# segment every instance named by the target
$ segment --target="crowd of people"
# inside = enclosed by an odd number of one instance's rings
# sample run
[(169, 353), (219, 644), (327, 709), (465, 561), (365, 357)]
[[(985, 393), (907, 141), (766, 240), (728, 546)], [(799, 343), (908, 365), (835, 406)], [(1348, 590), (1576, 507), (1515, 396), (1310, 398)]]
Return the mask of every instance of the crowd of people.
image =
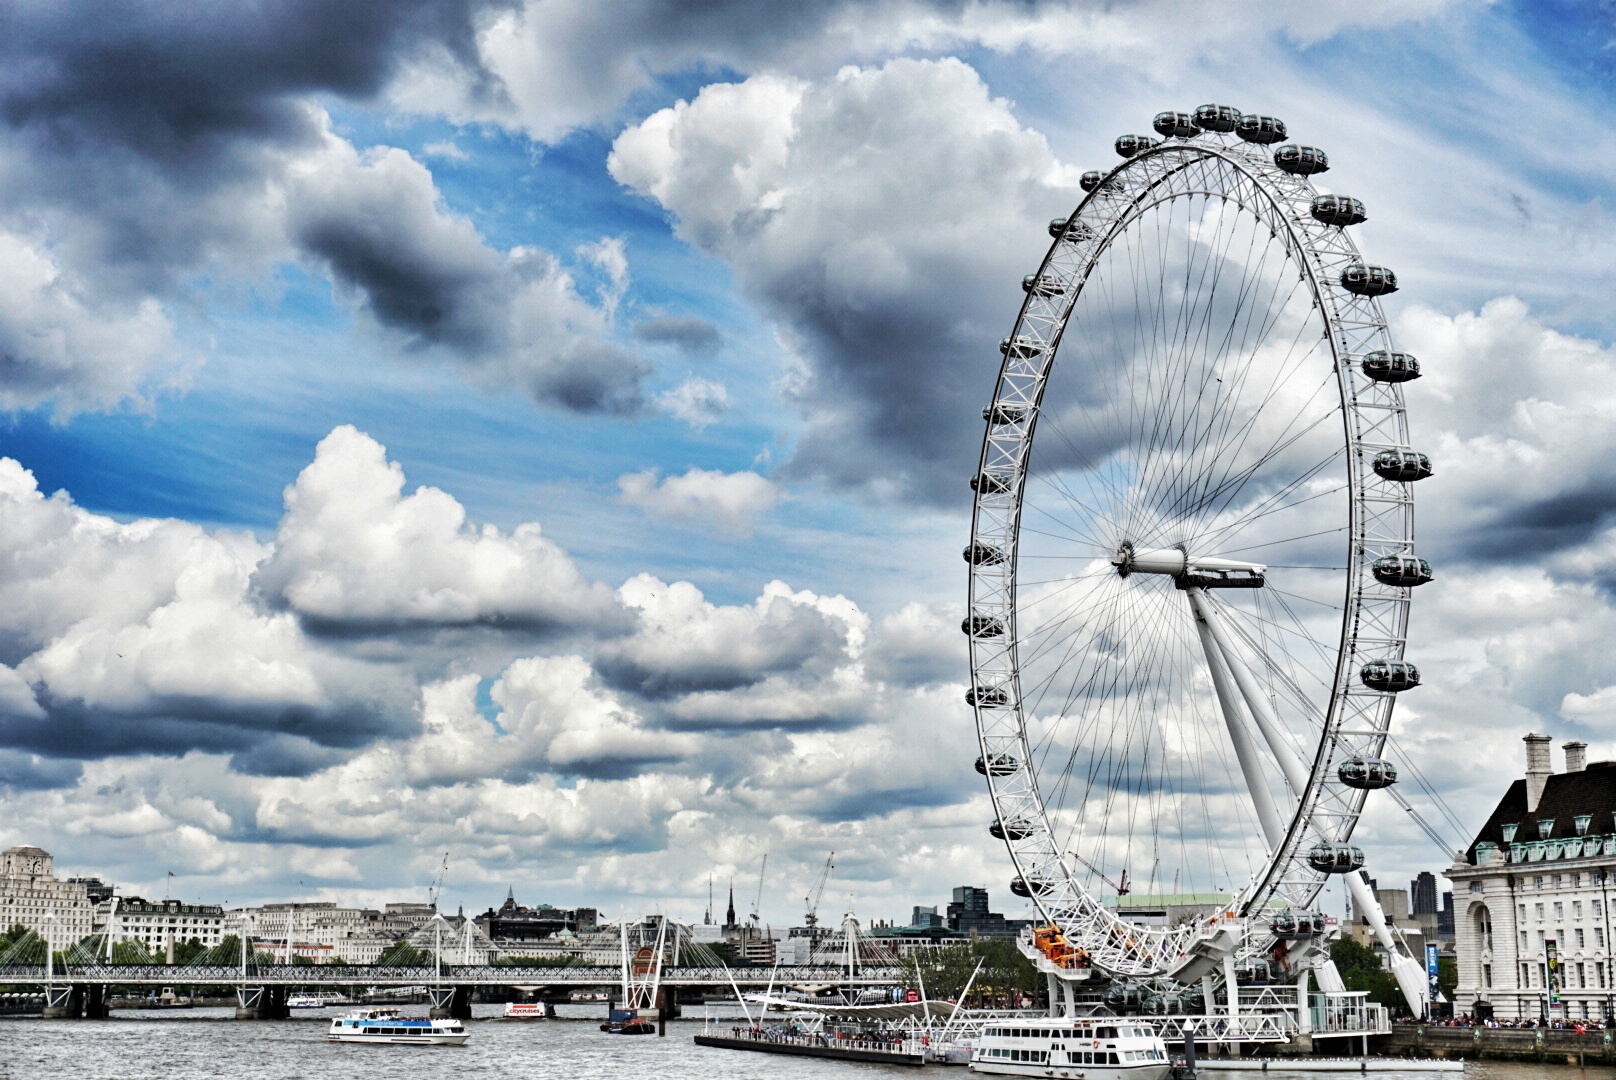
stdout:
[(1433, 1018), (1423, 1021), (1408, 1015), (1395, 1017), (1393, 1022), (1401, 1024), (1421, 1024), (1434, 1027), (1509, 1029), (1536, 1029), (1568, 1031), (1580, 1034), (1616, 1028), (1616, 1020), (1550, 1018), (1538, 1017), (1515, 1019), (1499, 1019), (1491, 1016), (1476, 1018), (1465, 1012), (1451, 1017)]

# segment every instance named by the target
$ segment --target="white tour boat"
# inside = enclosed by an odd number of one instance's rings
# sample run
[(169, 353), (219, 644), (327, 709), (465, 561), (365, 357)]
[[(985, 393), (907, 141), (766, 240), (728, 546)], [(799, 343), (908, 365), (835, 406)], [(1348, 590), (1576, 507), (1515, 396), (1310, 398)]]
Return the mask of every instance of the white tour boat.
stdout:
[(333, 1019), (327, 1038), (331, 1041), (417, 1045), (463, 1045), (469, 1037), (462, 1021), (450, 1019), (440, 1020), (402, 1016), (397, 1008), (374, 1007), (355, 1010), (344, 1017)]
[(1172, 1065), (1164, 1042), (1147, 1023), (1109, 1017), (1081, 1019), (1054, 1018), (995, 1020), (986, 1025), (976, 1039), (969, 1067), (976, 1072), (1005, 1075), (1068, 1078), (1072, 1080), (1166, 1080)]

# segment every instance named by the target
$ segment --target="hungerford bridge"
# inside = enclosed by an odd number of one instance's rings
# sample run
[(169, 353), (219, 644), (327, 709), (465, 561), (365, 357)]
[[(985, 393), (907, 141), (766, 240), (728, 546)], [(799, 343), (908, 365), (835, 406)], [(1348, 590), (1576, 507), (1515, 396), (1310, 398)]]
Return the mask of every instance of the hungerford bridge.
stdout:
[(288, 991), (367, 987), (370, 996), (381, 997), (389, 990), (428, 994), (435, 1015), (469, 1018), (472, 992), (485, 987), (536, 991), (586, 988), (605, 991), (610, 1000), (644, 1012), (656, 1008), (675, 1013), (673, 991), (679, 988), (747, 989), (805, 989), (889, 987), (901, 983), (905, 970), (893, 955), (858, 934), (856, 922), (824, 940), (811, 964), (731, 968), (709, 947), (690, 940), (688, 927), (658, 917), (655, 926), (623, 924), (619, 962), (533, 965), (454, 962), (485, 955), (488, 944), (468, 921), (464, 939), (439, 917), (404, 940), (417, 959), (426, 953), (426, 963), (321, 964), (291, 963), (291, 946), (280, 956), (260, 950), (249, 952), (244, 939), (208, 950), (186, 964), (118, 963), (107, 956), (115, 951), (102, 935), (95, 935), (59, 952), (44, 937), (30, 933), (0, 955), (0, 985), (41, 988), (46, 1018), (106, 1018), (111, 987), (231, 986), (237, 993), (239, 1019), (280, 1019), (286, 1017)]

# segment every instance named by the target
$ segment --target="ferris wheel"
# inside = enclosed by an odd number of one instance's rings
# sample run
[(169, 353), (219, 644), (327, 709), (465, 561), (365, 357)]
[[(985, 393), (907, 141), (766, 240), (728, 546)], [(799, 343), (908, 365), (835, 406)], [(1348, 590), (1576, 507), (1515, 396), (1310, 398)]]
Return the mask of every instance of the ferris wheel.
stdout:
[[(1012, 884), (1101, 969), (1119, 978), (1200, 978), (1209, 949), (1270, 945), (1323, 931), (1313, 902), (1332, 873), (1356, 877), (1364, 856), (1350, 841), (1368, 792), (1396, 782), (1396, 768), (1381, 757), (1397, 693), (1419, 685), (1419, 671), (1403, 658), (1411, 590), (1433, 576), (1414, 548), (1412, 486), (1433, 468), (1409, 443), (1401, 384), (1420, 376), (1417, 359), (1394, 349), (1378, 298), (1397, 289), (1394, 273), (1361, 258), (1349, 229), (1367, 218), (1360, 200), (1316, 191), (1310, 178), (1329, 168), (1323, 150), (1289, 143), (1281, 120), (1208, 104), (1155, 117), (1156, 137), (1126, 134), (1115, 142), (1122, 164), (1081, 178), (1087, 195), (1071, 215), (1051, 222), (1052, 248), (1022, 285), (1026, 295), (987, 408), (970, 542), (968, 634), (982, 773), (995, 805), (991, 833), (1006, 843), (1017, 872)], [(1170, 894), (1219, 913), (1153, 927), (1122, 917), (1125, 895)]]

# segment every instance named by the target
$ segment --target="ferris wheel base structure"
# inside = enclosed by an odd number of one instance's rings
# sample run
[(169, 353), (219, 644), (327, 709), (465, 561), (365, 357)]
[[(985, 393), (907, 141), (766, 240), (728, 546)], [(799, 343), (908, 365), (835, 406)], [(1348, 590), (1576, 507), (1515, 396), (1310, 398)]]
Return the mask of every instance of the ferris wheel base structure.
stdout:
[[(1047, 926), (1021, 943), (1068, 1011), (1098, 983), (1107, 999), (1151, 1001), (1150, 1015), (1218, 1016), (1225, 1029), (1246, 1032), (1250, 994), (1291, 1015), (1288, 1031), (1309, 1030), (1316, 979), (1328, 1014), (1353, 1007), (1328, 956), (1330, 925), (1314, 905), (1326, 882), (1341, 877), (1416, 1015), (1426, 1008), (1425, 966), (1405, 952), (1361, 873), (1365, 856), (1351, 840), (1369, 793), (1397, 782), (1396, 766), (1382, 758), (1397, 695), (1420, 685), (1419, 669), (1404, 659), (1412, 591), (1435, 576), (1413, 547), (1413, 487), (1434, 469), (1410, 442), (1402, 388), (1421, 374), (1418, 359), (1395, 349), (1379, 299), (1398, 290), (1395, 273), (1365, 261), (1347, 230), (1369, 216), (1360, 200), (1312, 186), (1330, 164), (1322, 149), (1287, 143), (1282, 121), (1217, 104), (1155, 117), (1156, 134), (1119, 137), (1120, 166), (1084, 173), (1082, 203), (1048, 227), (1054, 245), (1021, 286), (1026, 295), (999, 368), (975, 475), (967, 618), (978, 758), (995, 809), (989, 832), (1005, 843), (1016, 871), (1011, 891), (1034, 902)], [(1221, 896), (1209, 913), (1156, 926), (1136, 925), (1101, 896), (1143, 865), (1174, 894)], [(1250, 1021), (1265, 1032), (1287, 1024)]]
[[(1199, 984), (1200, 1009), (1167, 1012), (1151, 999), (1134, 999), (1163, 1039), (1173, 1043), (1190, 1036), (1198, 1043), (1232, 1048), (1245, 1044), (1286, 1044), (1299, 1052), (1312, 1052), (1314, 1039), (1358, 1039), (1391, 1032), (1390, 1013), (1382, 1006), (1368, 1002), (1364, 992), (1347, 992), (1333, 963), (1321, 955), (1309, 956), (1309, 965), (1297, 968), (1293, 982), (1258, 986), (1242, 985), (1234, 971), (1238, 940), (1232, 928), (1228, 928), (1204, 951), (1198, 951), (1196, 965), (1176, 973), (1176, 981), (1187, 981), (1192, 975)], [(1120, 1002), (1095, 987), (1097, 973), (1091, 968), (1075, 968), (1054, 963), (1026, 934), (1017, 943), (1022, 954), (1045, 976), (1051, 1016), (1074, 1018), (1129, 1012), (1126, 1000)], [(1413, 973), (1423, 980), (1423, 969)], [(1316, 978), (1318, 992), (1310, 987)]]

